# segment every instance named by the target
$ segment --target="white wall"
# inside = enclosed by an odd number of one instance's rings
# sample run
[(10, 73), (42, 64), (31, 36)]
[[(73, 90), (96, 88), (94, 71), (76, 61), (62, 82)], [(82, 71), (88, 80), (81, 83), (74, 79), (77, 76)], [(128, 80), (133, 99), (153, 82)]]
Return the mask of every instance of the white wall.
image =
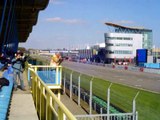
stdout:
[[(134, 39), (132, 40), (116, 40), (118, 39), (110, 40), (105, 41), (108, 43), (112, 43), (114, 46), (112, 46), (106, 47), (106, 50), (112, 50), (110, 51), (119, 50), (123, 50), (132, 51), (132, 54), (108, 54), (107, 57), (110, 58), (116, 58), (114, 57), (122, 59), (125, 57), (126, 58), (134, 58), (136, 55), (136, 49), (142, 49), (142, 42), (143, 38), (142, 34), (135, 34), (131, 33), (133, 34), (125, 33), (106, 33), (105, 36), (110, 37), (121, 37), (125, 38), (128, 37)], [(132, 46), (115, 46), (115, 44), (118, 43), (132, 44)]]

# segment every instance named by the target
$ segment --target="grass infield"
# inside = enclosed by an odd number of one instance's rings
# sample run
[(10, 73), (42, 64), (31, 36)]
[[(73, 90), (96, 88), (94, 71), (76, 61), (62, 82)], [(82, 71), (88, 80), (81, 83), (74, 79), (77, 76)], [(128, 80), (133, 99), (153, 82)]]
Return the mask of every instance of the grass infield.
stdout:
[[(137, 92), (140, 92), (136, 100), (136, 109), (138, 112), (138, 119), (141, 120), (160, 120), (160, 94), (138, 89), (124, 85), (116, 83), (113, 83), (112, 87), (111, 88), (111, 104), (124, 111), (125, 112), (132, 112), (132, 102)], [(97, 78), (94, 78), (92, 82), (93, 83), (92, 87), (93, 91), (93, 94), (106, 101), (107, 99), (107, 89), (109, 86), (111, 82), (109, 80), (105, 80)], [(81, 74), (81, 87), (87, 90), (89, 90), (89, 83), (92, 78), (92, 76)], [(73, 79), (74, 84), (78, 84), (78, 78), (80, 74), (80, 73), (74, 71), (72, 75)], [(68, 81), (70, 78), (70, 74), (72, 71), (66, 68), (63, 69), (63, 74), (65, 73)]]

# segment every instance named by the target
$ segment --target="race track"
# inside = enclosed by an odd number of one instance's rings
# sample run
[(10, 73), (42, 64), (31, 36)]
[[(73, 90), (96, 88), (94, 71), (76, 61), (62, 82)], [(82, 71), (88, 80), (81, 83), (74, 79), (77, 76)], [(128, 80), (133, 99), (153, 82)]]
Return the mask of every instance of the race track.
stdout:
[(140, 72), (137, 72), (125, 70), (121, 70), (105, 67), (93, 65), (80, 63), (65, 61), (64, 61), (62, 65), (63, 66), (73, 70), (79, 72), (89, 75), (104, 79), (104, 80), (108, 80), (114, 83), (119, 83), (124, 84), (128, 86), (132, 86), (137, 88), (144, 89), (150, 91), (157, 92), (155, 93), (160, 93), (160, 75), (156, 74)]

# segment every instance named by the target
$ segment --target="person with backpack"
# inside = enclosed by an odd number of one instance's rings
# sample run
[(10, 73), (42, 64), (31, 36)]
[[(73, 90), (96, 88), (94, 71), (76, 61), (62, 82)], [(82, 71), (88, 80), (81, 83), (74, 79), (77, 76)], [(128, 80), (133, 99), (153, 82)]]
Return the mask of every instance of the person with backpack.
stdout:
[(23, 91), (26, 91), (25, 87), (24, 87), (23, 74), (24, 69), (23, 66), (24, 68), (23, 63), (24, 65), (23, 61), (24, 62), (22, 57), (22, 53), (19, 53), (19, 52), (15, 54), (15, 57), (12, 61), (13, 75), (14, 85), (14, 89), (16, 92), (18, 85), (17, 78), (19, 78), (20, 82), (20, 86)]

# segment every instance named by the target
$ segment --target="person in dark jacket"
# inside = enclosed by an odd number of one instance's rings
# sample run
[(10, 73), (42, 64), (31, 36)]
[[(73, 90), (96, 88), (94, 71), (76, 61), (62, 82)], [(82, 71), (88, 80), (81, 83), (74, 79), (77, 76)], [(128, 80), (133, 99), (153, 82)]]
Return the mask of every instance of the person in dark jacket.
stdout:
[(25, 91), (26, 90), (24, 86), (23, 75), (23, 70), (22, 63), (23, 65), (22, 61), (23, 62), (22, 58), (21, 53), (18, 53), (14, 56), (16, 56), (12, 61), (13, 72), (14, 78), (13, 76), (14, 82), (14, 90), (17, 90), (18, 85), (17, 80), (18, 77), (20, 81), (20, 86), (23, 91)]

